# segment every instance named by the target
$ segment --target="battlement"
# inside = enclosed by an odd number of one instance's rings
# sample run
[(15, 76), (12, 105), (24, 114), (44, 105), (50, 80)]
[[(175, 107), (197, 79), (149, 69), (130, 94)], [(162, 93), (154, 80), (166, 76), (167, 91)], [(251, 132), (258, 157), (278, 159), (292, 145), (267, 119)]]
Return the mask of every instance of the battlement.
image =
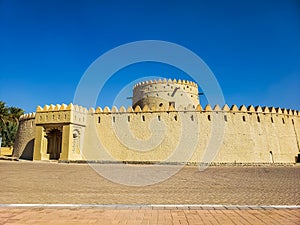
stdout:
[(74, 105), (71, 103), (67, 105), (63, 103), (63, 104), (59, 105), (61, 104), (52, 105), (54, 104), (46, 105), (42, 108), (41, 106), (37, 106), (36, 111), (37, 112), (41, 113), (42, 112), (46, 112), (63, 111), (73, 111), (85, 113), (87, 112), (87, 109), (81, 106), (75, 105)]
[(146, 105), (142, 108), (139, 105), (135, 107), (128, 106), (127, 109), (122, 105), (119, 109), (114, 105), (111, 109), (106, 105), (103, 109), (100, 107), (87, 109), (87, 108), (70, 103), (69, 105), (64, 104), (48, 105), (43, 106), (45, 107), (38, 106), (35, 112), (22, 115), (19, 119), (20, 121), (30, 119), (34, 119), (36, 116), (36, 114), (44, 113), (48, 113), (73, 111), (82, 114), (109, 114), (132, 113), (143, 113), (176, 112), (212, 112), (219, 113), (217, 112), (236, 113), (245, 113), (268, 114), (274, 114), (292, 116), (300, 116), (300, 111), (290, 109), (282, 108), (278, 108), (263, 106), (264, 107), (249, 105), (247, 108), (244, 104), (239, 107), (237, 105), (233, 105), (230, 107), (226, 104), (222, 107), (216, 104), (213, 108), (209, 103), (204, 108), (199, 104), (194, 108), (190, 103), (187, 107), (180, 106), (176, 109), (171, 105), (167, 108), (163, 107), (156, 107), (154, 106), (150, 108)]
[(35, 120), (36, 124), (45, 124), (66, 123), (71, 123), (84, 125), (86, 119), (87, 109), (84, 107), (76, 105), (74, 105), (71, 103), (67, 105), (66, 104), (46, 105), (44, 107), (38, 106), (36, 110), (36, 118)]
[(161, 79), (155, 80), (156, 79), (152, 80), (146, 81), (138, 83), (133, 87), (134, 89), (138, 87), (152, 84), (171, 84), (184, 85), (188, 85), (193, 86), (197, 88), (198, 88), (198, 86), (195, 82), (184, 80), (180, 80), (179, 78), (178, 82), (176, 79), (171, 80), (173, 79), (168, 79), (168, 81), (165, 77), (162, 81)]
[(29, 113), (21, 115), (19, 119), (19, 121), (27, 120), (34, 119), (35, 119), (36, 113), (32, 112), (34, 113)]
[(282, 108), (266, 107), (265, 105), (264, 107), (258, 106), (254, 107), (253, 105), (248, 106), (242, 105), (239, 108), (237, 105), (233, 105), (230, 107), (226, 104), (222, 107), (216, 104), (213, 108), (209, 103), (204, 108), (199, 104), (194, 108), (190, 103), (187, 107), (180, 106), (176, 109), (171, 105), (167, 108), (163, 107), (156, 107), (154, 106), (150, 108), (146, 105), (142, 108), (139, 105), (135, 107), (130, 106), (126, 109), (123, 105), (118, 109), (115, 105), (111, 109), (107, 106), (103, 109), (100, 107), (95, 108), (97, 109), (91, 108), (89, 109), (88, 113), (97, 114), (101, 113), (103, 114), (126, 113), (140, 113), (169, 112), (214, 112), (219, 113), (217, 112), (236, 113), (245, 113), (268, 114), (279, 114), (293, 116), (300, 116), (300, 111)]

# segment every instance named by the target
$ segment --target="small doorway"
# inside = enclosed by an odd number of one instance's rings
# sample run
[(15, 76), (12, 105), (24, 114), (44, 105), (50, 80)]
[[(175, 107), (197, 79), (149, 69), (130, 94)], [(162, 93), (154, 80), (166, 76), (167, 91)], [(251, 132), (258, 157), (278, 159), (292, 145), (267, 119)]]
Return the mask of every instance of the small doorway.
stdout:
[(52, 160), (58, 160), (60, 157), (62, 141), (62, 133), (61, 131), (57, 129), (54, 129), (47, 133), (46, 139), (47, 137), (47, 152), (49, 155), (49, 159)]

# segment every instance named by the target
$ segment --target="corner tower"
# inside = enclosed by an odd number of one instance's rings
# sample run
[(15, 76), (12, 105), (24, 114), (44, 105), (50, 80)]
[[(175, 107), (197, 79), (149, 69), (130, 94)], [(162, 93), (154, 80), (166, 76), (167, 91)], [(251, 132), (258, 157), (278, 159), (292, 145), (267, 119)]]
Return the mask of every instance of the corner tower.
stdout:
[(154, 107), (163, 107), (167, 108), (172, 104), (174, 108), (178, 108), (181, 105), (185, 107), (191, 104), (195, 108), (199, 104), (200, 104), (199, 100), (198, 91), (198, 85), (191, 81), (180, 80), (176, 81), (176, 79), (172, 80), (171, 79), (167, 80), (165, 79), (161, 80), (159, 79), (158, 81), (154, 80), (139, 83), (134, 86), (133, 90), (132, 107), (140, 106), (142, 109), (146, 104), (149, 108)]

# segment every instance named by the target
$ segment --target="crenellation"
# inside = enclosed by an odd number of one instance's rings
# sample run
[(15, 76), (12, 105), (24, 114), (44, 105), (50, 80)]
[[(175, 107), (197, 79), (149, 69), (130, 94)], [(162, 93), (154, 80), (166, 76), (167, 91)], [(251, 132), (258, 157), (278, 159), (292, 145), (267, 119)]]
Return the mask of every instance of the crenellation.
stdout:
[(287, 115), (288, 113), (286, 108), (283, 108), (282, 110), (282, 114)]
[(256, 105), (255, 110), (257, 113), (262, 113), (263, 111), (262, 112), (262, 107), (261, 106), (257, 106)]
[(95, 109), (92, 107), (91, 107), (88, 112), (89, 113), (95, 113)]
[(43, 108), (41, 106), (37, 106), (36, 111), (37, 112), (43, 111)]
[(148, 106), (149, 105), (145, 105), (142, 110), (144, 112), (149, 112), (150, 110)]
[(117, 107), (115, 106), (113, 106), (111, 112), (113, 113), (117, 113), (118, 111)]
[(270, 114), (271, 112), (273, 114), (274, 113), (275, 115), (276, 111), (274, 107), (269, 107)]
[(134, 112), (141, 112), (142, 111), (140, 106), (138, 105), (137, 105), (134, 110)]
[(256, 112), (254, 107), (255, 106), (251, 105), (247, 107), (247, 111), (251, 113), (255, 113)]
[(233, 112), (239, 112), (239, 110), (237, 106), (237, 104), (236, 106), (235, 104), (231, 106), (230, 111)]
[(59, 110), (61, 110), (62, 111), (67, 109), (67, 105), (63, 103), (62, 105), (61, 103), (61, 106)]
[(241, 105), (239, 109), (240, 112), (247, 112), (247, 109), (245, 105)]
[(222, 107), (222, 110), (225, 112), (229, 112), (230, 110), (229, 106), (226, 104)]
[(54, 111), (55, 106), (52, 104), (51, 103), (48, 109), (48, 111)]
[(68, 104), (66, 110), (74, 110), (74, 106), (71, 102), (69, 105)]
[(110, 113), (111, 112), (108, 106), (105, 106), (103, 112), (106, 113)]
[(203, 111), (203, 110), (200, 104), (199, 103), (196, 107), (196, 111), (200, 112)]
[(263, 108), (262, 106), (263, 113), (270, 113), (269, 108), (270, 107), (265, 106)]
[(222, 111), (219, 105), (217, 104), (216, 104), (213, 109), (213, 111), (219, 112)]
[(43, 107), (43, 111), (48, 111), (48, 110), (50, 106), (48, 105), (46, 105)]
[(57, 111), (61, 109), (61, 105), (60, 104), (56, 104), (54, 108), (54, 111)]
[(166, 110), (165, 106), (162, 106), (158, 108), (158, 111), (163, 112), (167, 111)]
[(127, 112), (134, 112), (133, 108), (130, 106), (127, 108)]
[(207, 104), (204, 109), (204, 111), (212, 111), (212, 109), (210, 105), (211, 104)]
[(177, 110), (172, 106), (174, 105), (169, 105), (169, 107), (167, 111), (172, 112)]
[(98, 113), (104, 112), (103, 111), (101, 107), (97, 107), (95, 112)]
[(123, 106), (122, 105), (119, 109), (119, 112), (123, 113), (126, 112), (126, 108)]
[(277, 114), (282, 114), (282, 112), (281, 108), (277, 107), (278, 108), (275, 108)]

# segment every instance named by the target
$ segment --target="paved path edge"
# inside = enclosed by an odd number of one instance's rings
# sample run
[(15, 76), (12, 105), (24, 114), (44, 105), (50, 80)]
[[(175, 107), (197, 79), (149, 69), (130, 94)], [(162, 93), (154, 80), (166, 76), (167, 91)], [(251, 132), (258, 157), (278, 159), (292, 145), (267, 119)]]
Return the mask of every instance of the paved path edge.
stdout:
[(0, 204), (1, 209), (7, 207), (14, 208), (92, 208), (115, 209), (177, 209), (181, 210), (184, 209), (188, 210), (193, 209), (197, 210), (198, 209), (213, 210), (236, 209), (256, 209), (254, 210), (261, 209), (300, 209), (300, 205), (225, 205), (203, 204), (195, 204), (189, 205), (191, 204), (172, 205), (164, 204), (160, 205), (152, 204), (148, 205), (132, 204), (125, 205), (127, 204)]

